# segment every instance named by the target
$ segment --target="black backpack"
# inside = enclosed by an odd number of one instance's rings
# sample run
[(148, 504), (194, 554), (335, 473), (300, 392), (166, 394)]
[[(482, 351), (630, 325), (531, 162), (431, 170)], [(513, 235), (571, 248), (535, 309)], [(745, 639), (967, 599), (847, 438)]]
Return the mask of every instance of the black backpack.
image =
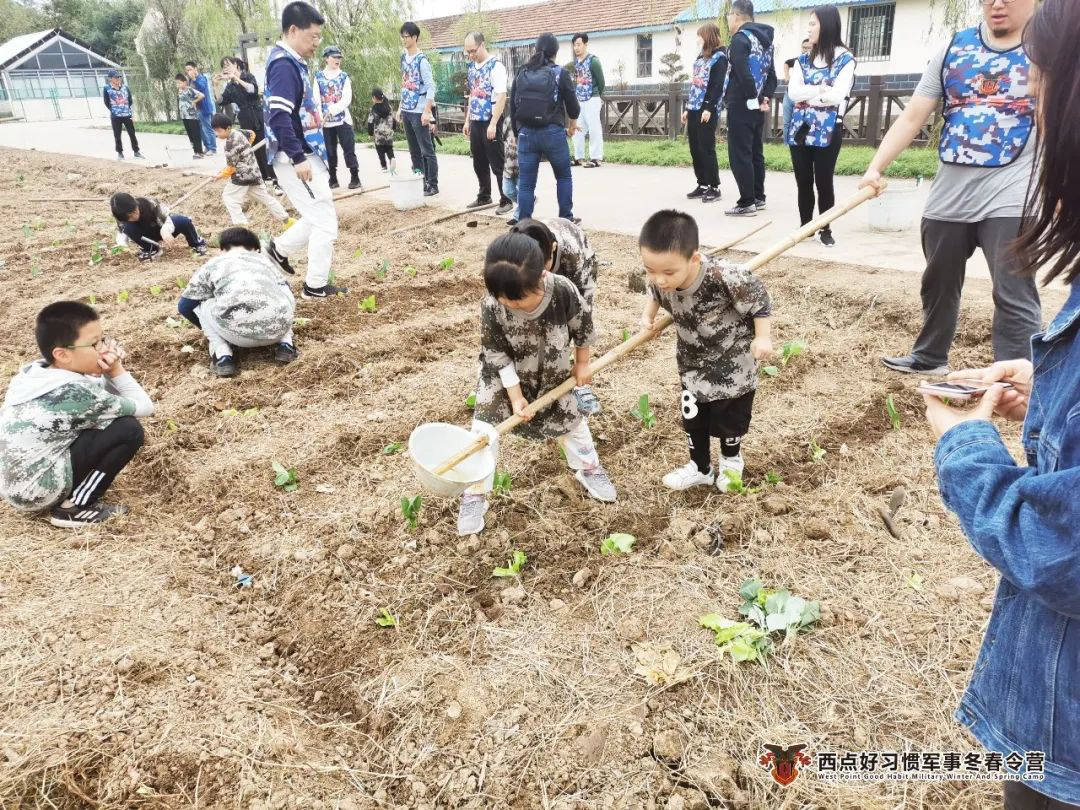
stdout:
[(517, 76), (514, 84), (515, 112), (515, 122), (517, 126), (541, 127), (547, 124), (558, 110), (558, 81), (561, 68), (555, 65), (546, 65), (537, 69), (523, 69)]

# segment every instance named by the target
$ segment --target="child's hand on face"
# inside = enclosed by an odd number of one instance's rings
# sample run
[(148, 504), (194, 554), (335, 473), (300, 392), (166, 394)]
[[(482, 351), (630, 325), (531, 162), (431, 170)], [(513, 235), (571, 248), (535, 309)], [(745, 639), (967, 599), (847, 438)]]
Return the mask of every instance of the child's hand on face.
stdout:
[(520, 416), (525, 421), (529, 421), (533, 415), (524, 413), (529, 403), (524, 397), (518, 397), (516, 398), (511, 398), (511, 403), (514, 415)]
[(771, 357), (774, 353), (773, 345), (771, 339), (767, 337), (755, 337), (751, 343), (751, 352), (755, 361), (763, 361)]
[(108, 339), (105, 346), (104, 350), (99, 354), (98, 363), (103, 373), (107, 374), (110, 378), (114, 378), (125, 372), (122, 363), (126, 357), (126, 353), (122, 346), (114, 339)]

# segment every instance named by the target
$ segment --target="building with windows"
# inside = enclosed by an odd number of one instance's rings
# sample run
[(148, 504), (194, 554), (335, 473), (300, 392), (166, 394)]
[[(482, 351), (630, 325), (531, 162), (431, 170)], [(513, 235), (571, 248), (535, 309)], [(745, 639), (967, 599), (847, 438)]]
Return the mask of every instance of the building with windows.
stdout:
[(107, 118), (109, 114), (101, 99), (107, 71), (121, 68), (118, 64), (95, 52), (72, 36), (57, 28), (15, 37), (0, 46), (0, 118), (16, 118), (31, 121), (70, 119)]

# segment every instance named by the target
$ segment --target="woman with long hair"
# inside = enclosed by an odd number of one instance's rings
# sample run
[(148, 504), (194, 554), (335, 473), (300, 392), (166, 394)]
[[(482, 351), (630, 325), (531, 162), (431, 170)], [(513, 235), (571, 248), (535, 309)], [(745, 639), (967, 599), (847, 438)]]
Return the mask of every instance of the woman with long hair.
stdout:
[[(221, 73), (213, 77), (226, 82), (219, 99), (219, 109), (231, 104), (237, 107), (237, 121), (240, 127), (255, 132), (257, 143), (265, 139), (265, 126), (263, 112), (263, 100), (255, 78), (242, 58), (227, 55), (221, 61)], [(254, 151), (263, 179), (276, 185), (276, 178), (272, 167), (267, 163), (265, 145)]]
[(511, 90), (510, 109), (511, 124), (517, 138), (519, 170), (518, 204), (520, 220), (532, 218), (535, 201), (535, 189), (541, 156), (548, 158), (555, 175), (560, 218), (576, 221), (573, 216), (571, 161), (567, 138), (573, 135), (581, 109), (576, 94), (574, 80), (569, 72), (554, 62), (560, 45), (554, 35), (546, 32), (537, 39), (535, 51), (516, 77)]
[[(798, 189), (798, 204), (801, 222), (805, 225), (813, 219), (816, 186), (818, 211), (823, 212), (835, 204), (834, 172), (843, 136), (843, 120), (855, 75), (856, 64), (854, 57), (845, 47), (842, 39), (840, 13), (834, 5), (823, 5), (812, 11), (808, 28), (809, 52), (799, 57), (790, 73), (788, 95), (794, 103), (791, 119), (784, 138), (789, 147)], [(818, 231), (817, 238), (826, 247), (836, 245), (830, 227)]]
[[(1075, 49), (1080, 39), (1080, 4), (1073, 0), (1043, 0), (1022, 36), (1037, 103), (1036, 175), (1029, 193), (1018, 248), (1023, 273), (1032, 276), (1042, 268), (1044, 285), (1057, 278), (1070, 287), (1067, 302), (1045, 331), (1031, 338), (1031, 358), (999, 362), (986, 369), (955, 372), (950, 378), (976, 378), (992, 385), (974, 409), (965, 412), (926, 396), (927, 418), (939, 440), (935, 456), (940, 492), (947, 507), (956, 514), (975, 551), (1001, 573), (992, 613), (974, 671), (955, 717), (988, 749), (1008, 758), (1012, 752), (1020, 752), (1023, 777), (1039, 773), (1042, 780), (1003, 783), (1006, 810), (1062, 810), (1080, 807), (1080, 509), (1080, 283), (1080, 82)], [(991, 421), (992, 417), (1021, 422), (1027, 466), (1017, 466)]]
[(719, 116), (717, 108), (723, 88), (728, 65), (725, 51), (721, 45), (721, 34), (718, 26), (712, 22), (702, 25), (697, 31), (699, 54), (694, 63), (689, 95), (682, 115), (682, 122), (686, 127), (696, 180), (696, 187), (686, 196), (691, 199), (699, 198), (705, 203), (720, 199), (719, 173), (716, 151), (716, 133)]

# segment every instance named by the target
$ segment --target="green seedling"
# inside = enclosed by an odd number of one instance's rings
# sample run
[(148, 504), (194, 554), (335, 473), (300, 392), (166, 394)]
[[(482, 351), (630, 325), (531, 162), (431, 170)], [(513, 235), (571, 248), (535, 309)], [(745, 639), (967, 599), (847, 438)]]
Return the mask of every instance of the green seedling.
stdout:
[(150, 294), (154, 296), (158, 296), (162, 293), (163, 289), (160, 285), (150, 285), (149, 290)]
[(22, 227), (22, 231), (25, 238), (29, 239), (31, 236), (31, 228), (28, 223), (24, 223)]
[(472, 391), (466, 398), (465, 402), (466, 406), (470, 409), (474, 409), (476, 404), (476, 393)]
[(166, 423), (167, 430), (170, 432), (175, 432), (179, 430), (178, 424), (172, 419), (168, 419)]
[(259, 414), (259, 407), (254, 407), (243, 410), (243, 416), (248, 417), (253, 417)]
[(385, 446), (382, 450), (382, 455), (395, 455), (403, 449), (402, 443), (398, 442), (394, 442)]
[(636, 541), (636, 538), (632, 535), (624, 533), (614, 533), (605, 538), (601, 544), (601, 555), (620, 554), (630, 554)]
[(89, 295), (88, 297), (88, 301), (91, 306), (97, 305), (96, 304), (96, 296), (94, 295)]
[(512, 487), (512, 479), (508, 472), (496, 472), (493, 481), (493, 493), (497, 496), (504, 496), (510, 494)]
[(109, 250), (109, 255), (114, 256), (119, 254), (125, 251), (125, 247), (120, 245), (115, 245)]
[(922, 591), (923, 587), (923, 577), (914, 571), (911, 575), (905, 578), (905, 584), (914, 590), (918, 591)]
[(299, 328), (304, 327), (311, 323), (311, 318), (302, 317), (298, 317), (294, 319), (294, 327)]
[(294, 492), (298, 487), (298, 479), (296, 471), (294, 467), (287, 468), (275, 459), (272, 463), (272, 468), (275, 475), (274, 485), (285, 492)]
[(631, 411), (632, 415), (639, 420), (643, 427), (647, 429), (654, 427), (656, 423), (656, 417), (655, 413), (651, 408), (648, 394), (642, 394), (637, 403)]
[(41, 231), (45, 229), (46, 225), (45, 221), (39, 219), (34, 222), (32, 226), (35, 231)]
[(815, 439), (812, 438), (809, 445), (810, 455), (812, 461), (819, 462), (823, 460), (826, 455), (826, 450), (818, 445)]
[(387, 276), (390, 266), (389, 260), (384, 259), (376, 270), (376, 277), (381, 280), (385, 280)]
[(889, 419), (893, 430), (899, 430), (901, 425), (901, 419), (900, 414), (895, 404), (893, 396), (889, 394), (886, 400), (886, 407)]
[(187, 284), (187, 280), (181, 276), (177, 276), (175, 280), (176, 287), (180, 290), (186, 289)]
[(220, 415), (224, 418), (228, 418), (235, 417), (239, 416), (240, 412), (237, 409), (232, 408), (226, 409), (220, 412)]
[(405, 274), (410, 277), (415, 278), (418, 272), (416, 268), (412, 266), (405, 267)]
[(801, 340), (786, 341), (783, 345), (781, 352), (781, 366), (785, 367), (793, 359), (803, 354), (807, 348), (807, 344)]
[(99, 263), (103, 260), (103, 254), (99, 248), (95, 248), (90, 255), (89, 264), (91, 266), (97, 265)]
[(384, 607), (381, 610), (379, 615), (374, 620), (377, 625), (384, 628), (395, 627), (397, 626), (398, 622), (397, 618), (390, 613), (388, 609)]
[(353, 258), (361, 258), (363, 254), (362, 249), (358, 248), (354, 251), (353, 256)]
[(792, 596), (787, 589), (766, 589), (758, 579), (743, 581), (739, 592), (744, 601), (739, 609), (739, 613), (768, 633), (783, 631), (789, 638), (820, 619), (820, 606), (818, 602), (810, 602), (800, 597)]
[(170, 316), (165, 319), (165, 325), (169, 328), (177, 329), (180, 328), (181, 324), (179, 321)]
[(71, 223), (66, 223), (66, 228), (69, 233), (73, 234), (77, 233), (77, 226)]
[(335, 284), (337, 279), (335, 270), (331, 270), (328, 276), (328, 283), (331, 285)]
[(30, 273), (32, 278), (36, 278), (42, 275), (42, 271), (39, 264), (35, 261), (31, 263)]
[(51, 245), (53, 248), (57, 248), (60, 244), (60, 240), (58, 238), (52, 240)]
[(410, 529), (416, 529), (419, 522), (419, 518), (422, 507), (422, 496), (418, 495), (410, 499), (408, 496), (403, 496), (400, 501), (401, 511)]
[(511, 555), (506, 567), (496, 567), (493, 571), (492, 576), (502, 578), (511, 578), (519, 575), (527, 561), (527, 557), (525, 553), (519, 550), (514, 550)]
[(438, 267), (441, 270), (449, 270), (455, 266), (456, 260), (452, 257), (445, 257), (439, 262)]
[(630, 339), (631, 333), (629, 329), (623, 328), (621, 332), (621, 337), (623, 343)]
[(738, 622), (724, 618), (715, 612), (699, 617), (699, 625), (715, 633), (715, 644), (719, 647), (721, 657), (726, 653), (730, 654), (734, 662), (751, 661), (764, 661), (765, 657), (772, 647), (772, 643), (765, 632), (752, 626), (746, 622)]
[(130, 295), (128, 290), (122, 290), (117, 293), (117, 304), (125, 304), (129, 301)]
[(779, 474), (774, 471), (768, 471), (765, 475), (765, 481), (767, 484), (775, 486), (783, 482), (783, 478)]
[(755, 493), (759, 491), (761, 487), (750, 487), (745, 484), (741, 475), (738, 471), (731, 469), (726, 469), (722, 472), (728, 480), (728, 484), (727, 491), (742, 495), (747, 495)]
[(376, 302), (376, 298), (373, 293), (358, 303), (358, 313), (373, 313), (377, 312)]
[(761, 367), (761, 373), (766, 376), (772, 377), (776, 377), (780, 374), (780, 370), (777, 366), (773, 365), (768, 365)]

